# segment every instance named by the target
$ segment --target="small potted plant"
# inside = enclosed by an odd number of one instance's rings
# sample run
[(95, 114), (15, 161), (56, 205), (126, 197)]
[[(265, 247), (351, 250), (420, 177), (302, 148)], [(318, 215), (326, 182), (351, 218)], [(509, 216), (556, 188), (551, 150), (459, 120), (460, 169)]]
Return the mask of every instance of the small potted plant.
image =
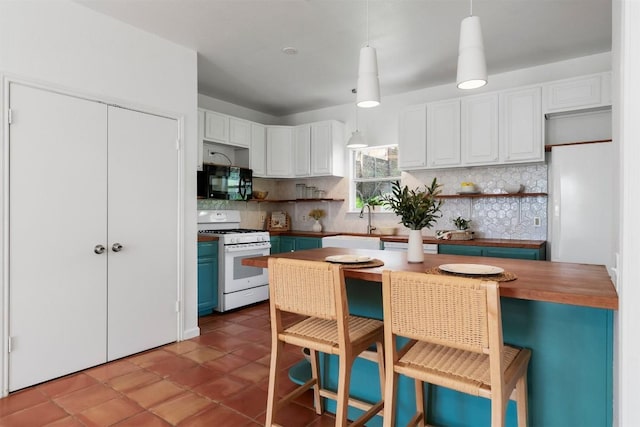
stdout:
[(456, 230), (448, 232), (449, 234), (449, 238), (453, 240), (469, 240), (473, 239), (473, 233), (470, 229), (470, 224), (472, 221), (459, 216), (451, 220), (456, 228)]
[(437, 179), (435, 177), (430, 186), (425, 186), (423, 191), (416, 189), (409, 190), (408, 186), (401, 187), (399, 182), (392, 183), (392, 193), (387, 195), (383, 198), (384, 202), (395, 214), (401, 218), (401, 223), (406, 227), (410, 229), (408, 250), (407, 257), (408, 262), (418, 263), (424, 261), (424, 254), (422, 244), (422, 235), (421, 230), (424, 228), (431, 228), (439, 217), (443, 216), (440, 211), (443, 201), (437, 197), (441, 192), (441, 185), (437, 183)]
[(312, 231), (318, 232), (322, 231), (322, 224), (318, 221), (322, 218), (325, 217), (326, 213), (323, 209), (312, 209), (309, 213), (308, 215), (315, 220), (315, 222), (312, 227)]
[(471, 220), (467, 220), (459, 216), (457, 218), (453, 219), (453, 222), (457, 230), (463, 231), (469, 229), (470, 227)]

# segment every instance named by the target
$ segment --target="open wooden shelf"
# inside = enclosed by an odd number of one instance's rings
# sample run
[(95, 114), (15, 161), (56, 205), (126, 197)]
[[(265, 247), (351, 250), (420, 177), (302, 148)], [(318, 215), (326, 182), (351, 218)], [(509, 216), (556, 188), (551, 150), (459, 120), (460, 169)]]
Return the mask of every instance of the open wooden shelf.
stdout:
[(575, 145), (579, 145), (597, 143), (605, 143), (612, 142), (612, 139), (607, 139), (603, 140), (581, 141), (575, 142), (561, 143), (559, 144), (545, 145), (545, 152), (551, 152), (553, 147), (564, 146)]
[(251, 199), (247, 202), (268, 203), (285, 203), (306, 202), (342, 202), (346, 199), (322, 198), (312, 198), (306, 199)]
[(501, 197), (505, 197), (518, 198), (529, 197), (546, 196), (549, 194), (541, 192), (537, 192), (535, 193), (502, 193), (494, 194), (488, 193), (466, 194), (444, 195), (440, 195), (436, 198), (448, 199), (469, 198), (480, 198)]

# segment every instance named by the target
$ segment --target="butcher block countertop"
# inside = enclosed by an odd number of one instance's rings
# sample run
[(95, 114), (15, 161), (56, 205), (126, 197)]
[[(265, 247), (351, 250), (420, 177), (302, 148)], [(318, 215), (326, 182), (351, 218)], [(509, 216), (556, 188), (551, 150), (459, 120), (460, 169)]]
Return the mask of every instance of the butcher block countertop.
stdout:
[(219, 237), (211, 234), (209, 233), (198, 233), (198, 242), (218, 241), (219, 239)]
[[(336, 248), (320, 248), (272, 255), (278, 257), (320, 261), (331, 255), (354, 254), (380, 259), (384, 262), (384, 266), (371, 268), (351, 268), (345, 265), (345, 277), (381, 283), (381, 274), (384, 269), (422, 272), (429, 268), (445, 264), (482, 264), (496, 266), (516, 275), (516, 280), (500, 283), (500, 296), (527, 300), (548, 302), (588, 307), (617, 310), (618, 306), (618, 296), (605, 267), (601, 265), (594, 265), (511, 259), (452, 255), (425, 255), (424, 263), (415, 264), (406, 262), (406, 253), (400, 252)], [(243, 259), (243, 264), (256, 267), (267, 268), (269, 256)]]
[[(520, 248), (529, 248), (538, 249), (547, 243), (543, 240), (523, 240), (501, 239), (491, 239), (479, 238), (471, 240), (447, 240), (437, 239), (433, 236), (423, 236), (423, 243), (434, 244), (480, 246)], [(270, 235), (277, 236), (311, 237), (320, 238), (329, 236), (346, 235), (380, 237), (383, 242), (408, 242), (408, 235), (388, 235), (356, 233), (323, 232), (301, 231), (292, 230), (294, 231), (270, 231)]]

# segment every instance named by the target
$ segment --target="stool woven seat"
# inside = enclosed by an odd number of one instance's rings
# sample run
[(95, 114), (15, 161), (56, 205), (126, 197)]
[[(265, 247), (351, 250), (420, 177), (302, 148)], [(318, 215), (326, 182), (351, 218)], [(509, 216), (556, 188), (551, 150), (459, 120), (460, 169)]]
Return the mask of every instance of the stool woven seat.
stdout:
[[(266, 422), (267, 426), (275, 425), (278, 409), (310, 388), (314, 389), (314, 405), (317, 414), (321, 414), (323, 409), (321, 397), (336, 400), (336, 426), (346, 426), (348, 407), (353, 406), (365, 412), (352, 424), (361, 425), (383, 410), (384, 384), (383, 321), (349, 315), (343, 271), (341, 266), (324, 262), (306, 261), (281, 258), (269, 258), (269, 274), (272, 344)], [(374, 404), (357, 400), (349, 397), (349, 389), (351, 369), (354, 360), (375, 343), (377, 355), (373, 360), (379, 364), (381, 400)], [(312, 378), (282, 398), (278, 400), (278, 388), (281, 354), (285, 343), (310, 349)], [(322, 388), (320, 376), (318, 352), (337, 355), (339, 359), (339, 367), (337, 392)], [(282, 319), (282, 312), (296, 313), (307, 317), (285, 328)]]
[[(490, 281), (419, 273), (383, 271), (383, 294), (385, 329), (386, 363), (385, 427), (395, 426), (395, 401), (398, 374), (415, 379), (416, 401), (417, 412), (409, 424), (424, 426), (427, 418), (424, 402), (423, 382), (452, 389), (469, 394), (491, 399), (491, 427), (504, 427), (506, 407), (509, 399), (516, 400), (518, 427), (527, 426), (527, 369), (531, 354), (530, 350), (503, 345), (498, 284)], [(397, 335), (411, 339), (402, 349), (396, 349), (395, 344)]]

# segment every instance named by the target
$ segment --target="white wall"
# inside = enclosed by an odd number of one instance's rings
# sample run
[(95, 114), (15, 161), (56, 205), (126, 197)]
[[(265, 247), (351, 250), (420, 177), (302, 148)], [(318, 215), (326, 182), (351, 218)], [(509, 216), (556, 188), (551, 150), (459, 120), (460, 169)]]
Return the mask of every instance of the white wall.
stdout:
[[(196, 202), (195, 166), (197, 158), (197, 56), (195, 52), (134, 28), (67, 0), (45, 1), (0, 1), (0, 73), (6, 78), (18, 78), (130, 107), (164, 113), (184, 120), (183, 180), (185, 205), (182, 213), (184, 217), (184, 319), (183, 330), (186, 337), (197, 335), (197, 256), (196, 247), (197, 235), (195, 218)], [(0, 215), (6, 212), (7, 196), (3, 182), (2, 194), (3, 208)], [(5, 177), (6, 157), (1, 152), (0, 173)], [(0, 317), (0, 334), (7, 332), (5, 317)], [(5, 136), (4, 120), (1, 120), (0, 130)], [(5, 372), (4, 368), (0, 373), (0, 383)], [(4, 251), (1, 258), (6, 260), (7, 255)], [(2, 271), (2, 277), (6, 280), (6, 271)], [(151, 152), (148, 161), (154, 161)], [(0, 358), (5, 354), (3, 345)]]
[(244, 107), (224, 101), (202, 94), (198, 94), (198, 106), (201, 108), (207, 109), (221, 113), (263, 124), (279, 124), (281, 120), (278, 117), (264, 113)]
[(614, 140), (619, 140), (620, 150), (620, 201), (619, 205), (620, 221), (620, 273), (618, 282), (619, 308), (615, 316), (614, 377), (614, 425), (622, 427), (640, 425), (640, 411), (638, 411), (637, 386), (640, 375), (640, 312), (638, 308), (640, 301), (640, 265), (638, 261), (640, 253), (640, 229), (637, 225), (637, 220), (640, 216), (640, 194), (637, 190), (637, 184), (640, 180), (640, 170), (637, 163), (640, 158), (640, 120), (640, 84), (637, 78), (640, 72), (640, 4), (637, 0), (613, 1), (613, 21), (614, 118), (613, 122)]

